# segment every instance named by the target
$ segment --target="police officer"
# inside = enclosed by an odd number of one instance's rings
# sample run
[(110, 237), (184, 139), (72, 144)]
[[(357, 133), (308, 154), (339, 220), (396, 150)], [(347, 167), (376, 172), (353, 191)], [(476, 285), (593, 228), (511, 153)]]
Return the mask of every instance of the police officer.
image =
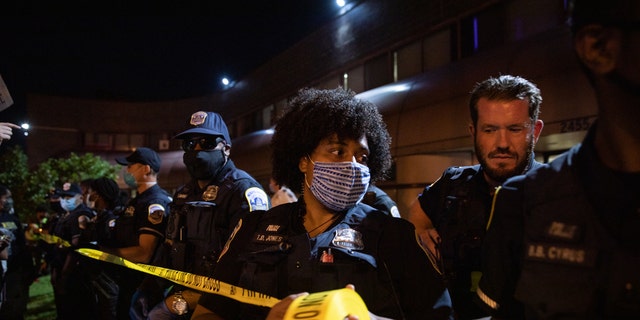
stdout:
[[(177, 190), (174, 196), (167, 232), (167, 241), (171, 249), (169, 268), (207, 276), (212, 273), (219, 255), (234, 225), (243, 217), (255, 210), (267, 210), (269, 206), (269, 198), (259, 183), (246, 172), (237, 168), (230, 158), (231, 142), (227, 127), (221, 116), (217, 113), (200, 111), (190, 115), (190, 128), (174, 137), (181, 140), (184, 153), (183, 160), (192, 180)], [(174, 318), (179, 315), (187, 317), (196, 305), (200, 294), (195, 291), (176, 287), (164, 302), (159, 303), (148, 315), (150, 319), (161, 319)]]
[(494, 218), (486, 237), (483, 274), (477, 295), (493, 311), (491, 315), (504, 319), (636, 319), (640, 313), (640, 242), (637, 237), (640, 226), (640, 129), (640, 77), (640, 3), (636, 0), (576, 0), (569, 5), (572, 10), (573, 46), (594, 90), (598, 108), (597, 118), (581, 144), (575, 146), (546, 166), (507, 181), (496, 194)]
[(469, 131), (473, 139), (477, 158), (480, 164), (472, 166), (446, 168), (440, 179), (428, 186), (411, 206), (408, 219), (415, 225), (423, 242), (437, 255), (441, 255), (457, 319), (474, 319), (486, 316), (485, 312), (474, 302), (475, 292), (481, 273), (481, 247), (489, 217), (488, 215), (494, 190), (509, 177), (520, 174), (541, 164), (534, 160), (533, 149), (543, 127), (543, 122), (538, 117), (542, 99), (539, 89), (532, 83), (520, 77), (508, 75), (503, 75), (478, 83), (472, 91), (469, 104), (471, 116)]
[[(413, 226), (405, 220), (394, 218), (361, 202), (370, 180), (376, 181), (382, 177), (391, 165), (390, 138), (381, 116), (373, 104), (356, 98), (353, 93), (342, 89), (330, 90), (307, 89), (300, 92), (290, 103), (290, 108), (278, 122), (272, 142), (273, 152), (273, 177), (278, 181), (290, 186), (303, 195), (297, 202), (279, 205), (268, 211), (249, 215), (238, 224), (213, 274), (214, 278), (244, 288), (257, 291), (283, 300), (271, 309), (242, 303), (217, 295), (203, 295), (194, 315), (198, 319), (248, 319), (270, 319), (286, 309), (291, 300), (284, 297), (302, 292), (317, 292), (342, 288), (352, 283), (373, 314), (395, 319), (447, 319), (450, 313), (448, 295), (433, 263), (416, 240)], [(436, 307), (436, 301), (444, 302)]]
[(82, 191), (77, 183), (65, 183), (61, 190), (57, 191), (61, 207), (65, 212), (59, 219), (54, 228), (53, 234), (70, 244), (70, 247), (61, 244), (54, 246), (54, 257), (52, 263), (52, 271), (51, 278), (57, 310), (58, 319), (67, 319), (90, 318), (95, 312), (91, 288), (87, 280), (88, 276), (84, 267), (80, 262), (80, 255), (72, 251), (82, 245), (81, 237), (94, 215), (93, 211), (84, 204), (82, 198)]
[[(130, 200), (114, 222), (115, 224), (112, 228), (112, 247), (100, 246), (104, 251), (121, 257), (133, 262), (149, 264), (159, 254), (158, 249), (163, 242), (167, 224), (167, 217), (169, 213), (169, 205), (172, 200), (170, 194), (161, 188), (157, 182), (158, 176), (161, 166), (161, 160), (159, 156), (154, 150), (144, 147), (140, 147), (126, 157), (116, 158), (116, 162), (127, 167), (124, 178), (125, 183), (136, 192), (136, 196)], [(122, 268), (115, 275), (119, 288), (117, 315), (119, 319), (129, 319), (129, 310), (133, 294), (144, 278), (143, 274)], [(116, 197), (114, 192), (112, 197)]]

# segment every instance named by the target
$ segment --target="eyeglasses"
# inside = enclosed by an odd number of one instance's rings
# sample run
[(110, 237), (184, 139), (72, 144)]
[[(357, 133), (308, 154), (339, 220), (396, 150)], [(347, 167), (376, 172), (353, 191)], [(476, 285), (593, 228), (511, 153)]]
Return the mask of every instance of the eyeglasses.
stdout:
[(219, 137), (199, 137), (187, 140), (183, 140), (182, 147), (184, 151), (191, 151), (195, 150), (197, 144), (201, 146), (202, 150), (212, 150), (216, 148), (219, 143), (225, 141)]

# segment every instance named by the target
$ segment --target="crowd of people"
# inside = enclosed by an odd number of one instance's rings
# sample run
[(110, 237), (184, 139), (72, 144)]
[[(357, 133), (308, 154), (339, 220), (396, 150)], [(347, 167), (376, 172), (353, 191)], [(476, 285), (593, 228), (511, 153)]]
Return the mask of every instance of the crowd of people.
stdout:
[[(171, 195), (157, 183), (162, 161), (154, 150), (143, 147), (116, 161), (127, 168), (124, 179), (134, 196), (122, 191), (115, 180), (105, 177), (63, 184), (50, 195), (48, 207), (41, 207), (33, 220), (23, 224), (13, 212), (10, 188), (0, 184), (0, 319), (24, 319), (30, 282), (42, 272), (50, 272), (58, 319), (283, 319), (292, 303), (313, 293), (348, 288), (358, 293), (368, 310), (366, 315), (345, 308), (344, 319), (403, 319), (627, 319), (640, 314), (640, 245), (633, 235), (640, 226), (640, 189), (635, 182), (640, 176), (640, 64), (640, 3), (632, 0), (575, 0), (572, 4), (571, 26), (575, 52), (594, 90), (598, 106), (598, 119), (581, 142), (547, 165), (536, 161), (533, 150), (545, 125), (540, 117), (543, 94), (533, 82), (517, 75), (499, 75), (480, 80), (471, 90), (469, 101), (469, 131), (479, 164), (449, 167), (436, 182), (426, 186), (403, 216), (394, 201), (374, 184), (385, 179), (391, 167), (391, 137), (376, 106), (345, 89), (301, 89), (277, 122), (271, 144), (272, 180), (266, 189), (248, 173), (235, 166), (231, 156), (232, 142), (221, 114), (199, 110), (188, 118), (189, 126), (174, 138), (182, 141), (183, 159), (191, 180)], [(271, 307), (240, 301), (225, 295), (196, 290), (165, 279), (80, 255), (74, 249), (88, 247), (131, 261), (207, 277), (278, 299)], [(0, 122), (0, 139), (10, 139), (15, 125)], [(57, 240), (43, 245), (36, 234), (53, 235)]]

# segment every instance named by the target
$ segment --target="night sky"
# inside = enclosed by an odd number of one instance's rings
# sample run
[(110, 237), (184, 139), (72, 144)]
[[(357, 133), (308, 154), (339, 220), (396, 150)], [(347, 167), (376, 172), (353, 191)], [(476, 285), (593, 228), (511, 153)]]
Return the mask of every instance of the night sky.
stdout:
[(200, 16), (126, 16), (114, 17), (24, 16), (2, 17), (0, 21), (0, 72), (15, 102), (13, 106), (0, 112), (0, 121), (20, 121), (25, 109), (25, 96), (27, 92), (73, 97), (138, 101), (169, 100), (201, 96), (221, 89), (220, 78), (225, 75), (235, 79), (241, 78), (334, 17), (338, 11), (333, 0), (293, 1), (239, 1), (217, 8), (212, 5), (202, 11)]

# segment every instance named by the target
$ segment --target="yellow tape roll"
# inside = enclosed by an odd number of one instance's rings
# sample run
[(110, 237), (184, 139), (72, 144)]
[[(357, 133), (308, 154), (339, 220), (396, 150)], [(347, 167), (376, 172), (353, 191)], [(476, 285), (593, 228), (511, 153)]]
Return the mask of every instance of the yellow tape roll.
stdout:
[(361, 298), (354, 290), (345, 288), (335, 290), (313, 293), (306, 296), (299, 297), (293, 301), (285, 313), (284, 320), (312, 319), (335, 320), (342, 320), (349, 315), (356, 316), (361, 320), (370, 320), (369, 312), (364, 302)]

